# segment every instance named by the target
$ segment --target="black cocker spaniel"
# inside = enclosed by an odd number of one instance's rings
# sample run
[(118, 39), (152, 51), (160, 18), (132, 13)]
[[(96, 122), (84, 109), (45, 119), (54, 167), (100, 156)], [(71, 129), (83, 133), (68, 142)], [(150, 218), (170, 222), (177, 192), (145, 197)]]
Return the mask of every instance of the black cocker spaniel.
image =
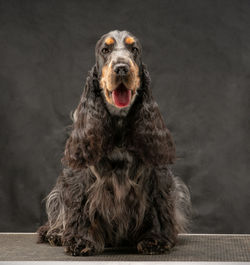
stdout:
[(190, 201), (188, 189), (179, 178), (174, 177), (167, 165), (173, 163), (175, 156), (175, 146), (169, 131), (166, 127), (157, 104), (153, 98), (150, 86), (150, 77), (145, 65), (141, 61), (141, 46), (137, 38), (127, 31), (119, 31), (115, 30), (101, 37), (96, 46), (96, 63), (88, 75), (80, 102), (73, 115), (73, 126), (72, 131), (67, 141), (63, 161), (64, 169), (55, 186), (47, 198), (46, 206), (48, 217), (48, 222), (38, 230), (38, 242), (48, 242), (52, 245), (66, 245), (66, 252), (72, 255), (92, 255), (102, 252), (105, 246), (114, 246), (127, 245), (137, 247), (138, 253), (149, 254), (157, 254), (166, 252), (175, 245), (178, 233), (186, 231)]

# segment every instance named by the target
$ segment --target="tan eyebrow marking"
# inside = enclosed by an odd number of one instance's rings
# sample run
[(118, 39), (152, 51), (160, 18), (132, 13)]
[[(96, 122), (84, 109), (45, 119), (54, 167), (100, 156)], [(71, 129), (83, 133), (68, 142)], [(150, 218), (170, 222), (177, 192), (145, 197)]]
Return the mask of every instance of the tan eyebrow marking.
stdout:
[(127, 44), (133, 44), (135, 42), (134, 38), (129, 36), (130, 37), (126, 37), (125, 42)]
[(106, 37), (105, 43), (108, 45), (114, 44), (114, 39), (112, 37), (108, 37), (107, 39)]

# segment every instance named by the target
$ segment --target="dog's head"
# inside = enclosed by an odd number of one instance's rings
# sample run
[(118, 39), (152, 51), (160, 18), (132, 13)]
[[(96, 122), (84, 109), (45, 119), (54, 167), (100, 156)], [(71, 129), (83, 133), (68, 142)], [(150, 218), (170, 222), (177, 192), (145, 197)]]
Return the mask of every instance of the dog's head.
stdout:
[(128, 110), (134, 101), (141, 82), (140, 75), (142, 65), (141, 60), (141, 46), (137, 38), (127, 31), (119, 31), (115, 30), (103, 35), (96, 45), (96, 63), (99, 75), (99, 84), (104, 96), (104, 98), (110, 109), (114, 111), (124, 110)]

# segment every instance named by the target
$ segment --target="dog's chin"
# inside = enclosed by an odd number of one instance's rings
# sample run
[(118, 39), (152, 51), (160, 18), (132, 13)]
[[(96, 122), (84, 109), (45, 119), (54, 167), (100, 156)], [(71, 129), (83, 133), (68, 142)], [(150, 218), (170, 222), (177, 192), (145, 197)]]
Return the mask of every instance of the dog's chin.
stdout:
[(121, 83), (112, 91), (108, 91), (109, 100), (106, 99), (107, 106), (111, 114), (116, 115), (122, 116), (126, 116), (136, 96), (136, 92), (135, 91), (128, 88), (123, 84), (125, 83)]

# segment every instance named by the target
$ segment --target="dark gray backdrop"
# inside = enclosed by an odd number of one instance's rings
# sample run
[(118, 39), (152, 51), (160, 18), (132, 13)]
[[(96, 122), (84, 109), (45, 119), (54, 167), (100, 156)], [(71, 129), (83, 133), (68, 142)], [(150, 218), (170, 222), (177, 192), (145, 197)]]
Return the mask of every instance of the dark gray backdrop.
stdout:
[(60, 171), (60, 163), (67, 134), (67, 126), (71, 124), (70, 113), (77, 105), (84, 85), (86, 74), (94, 63), (94, 45), (101, 35), (113, 29), (128, 30), (138, 36), (144, 46), (144, 59), (150, 70), (154, 95), (158, 102), (167, 124), (175, 139), (179, 158), (173, 169), (188, 185), (191, 191), (194, 210), (193, 232), (206, 233), (250, 233), (250, 147), (249, 140), (250, 126), (249, 122), (250, 102), (250, 1), (216, 1), (212, 0), (172, 1), (137, 1), (133, 0), (119, 1), (70, 1), (66, 0), (54, 1), (0, 1), (0, 8), (0, 143), (0, 231), (34, 231), (45, 220), (44, 207), (41, 202), (51, 189)]

